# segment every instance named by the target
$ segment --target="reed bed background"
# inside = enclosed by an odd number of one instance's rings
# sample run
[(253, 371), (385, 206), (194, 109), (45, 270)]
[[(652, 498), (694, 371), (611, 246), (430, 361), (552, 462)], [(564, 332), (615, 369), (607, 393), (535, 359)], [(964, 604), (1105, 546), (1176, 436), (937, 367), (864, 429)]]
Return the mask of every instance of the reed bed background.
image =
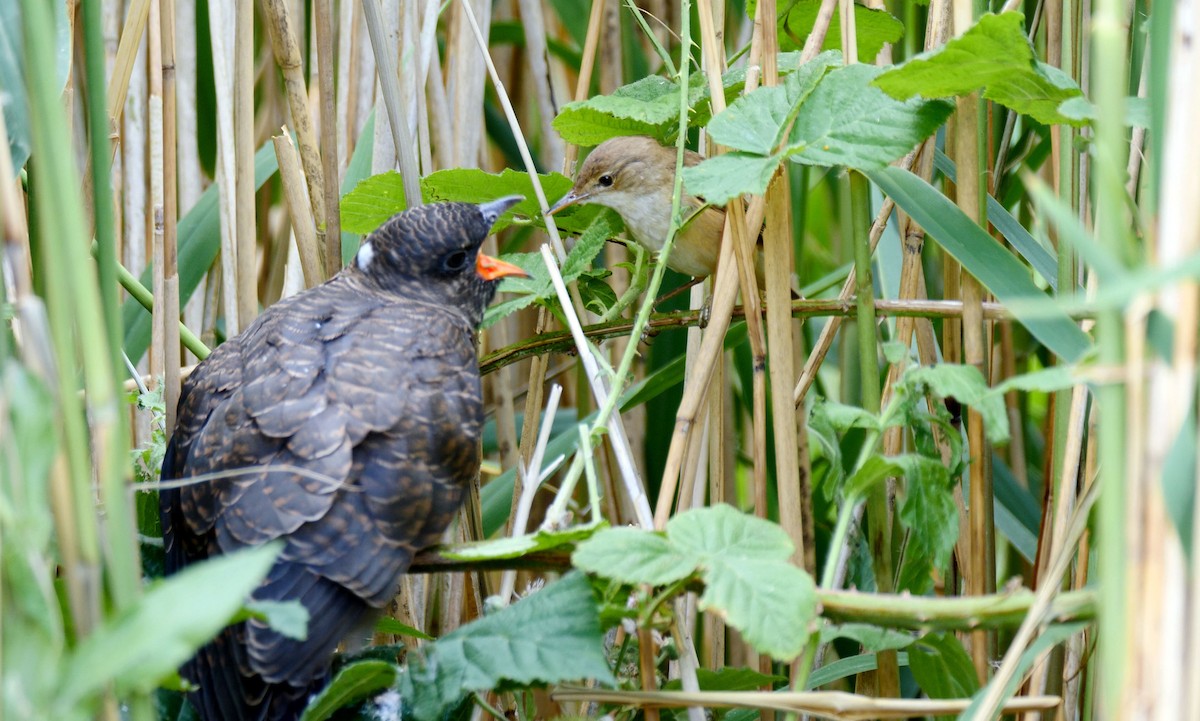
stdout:
[[(666, 291), (685, 280), (672, 272), (639, 276), (625, 246), (605, 243), (595, 264), (612, 275), (578, 281), (488, 326), (479, 342), (489, 412), (484, 471), (448, 543), (524, 534), (546, 518), (662, 529), (691, 508), (727, 503), (777, 524), (791, 542), (790, 562), (817, 582), (812, 602), (826, 622), (920, 632), (894, 644), (848, 630), (837, 644), (808, 643), (793, 662), (763, 653), (692, 589), (676, 588), (663, 620), (628, 631), (638, 656), (616, 690), (563, 686), (501, 694), (483, 690), (458, 714), (516, 713), (520, 718), (610, 712), (627, 718), (743, 706), (726, 717), (802, 712), (829, 718), (996, 717), (1001, 707), (1028, 718), (1200, 718), (1200, 599), (1192, 547), (1196, 466), (1197, 255), (1200, 233), (1196, 4), (1185, 1), (882, 2), (735, 2), (262, 0), (4, 0), (0, 11), (0, 92), (6, 100), (0, 147), (0, 212), (4, 233), (0, 496), (3, 711), (10, 718), (180, 718), (178, 695), (156, 691), (162, 678), (241, 606), (237, 594), (218, 602), (179, 597), (170, 617), (155, 616), (167, 585), (146, 586), (160, 571), (154, 484), (183, 373), (276, 300), (326, 280), (355, 254), (361, 208), (341, 202), (363, 179), (394, 170), (393, 202), (420, 203), (423, 177), (454, 167), (570, 174), (585, 148), (565, 142), (554, 122), (564, 107), (653, 75), (707, 92), (707, 114), (794, 69), (778, 65), (840, 47), (843, 61), (887, 66), (943, 46), (987, 14), (1017, 11), (1036, 59), (1082, 89), (1092, 114), (1079, 122), (1043, 123), (994, 101), (1007, 69), (972, 93), (955, 94), (952, 119), (897, 163), (939, 197), (906, 195), (883, 174), (786, 162), (765, 193), (730, 203), (723, 269), (706, 284), (655, 308), (648, 299), (606, 318), (594, 299), (622, 296), (633, 281)], [(421, 556), (377, 642), (423, 644), (413, 629), (441, 637), (570, 565), (567, 545), (512, 560)], [(955, 253), (947, 241), (968, 236), (963, 217), (1053, 300), (1024, 306), (1003, 302), (977, 276), (989, 256)], [(907, 505), (915, 486), (899, 467), (880, 465), (858, 493), (838, 484), (878, 459), (920, 452), (950, 470), (949, 506)], [(487, 252), (550, 254), (560, 265), (574, 241), (532, 210)], [(966, 386), (912, 385), (905, 371), (948, 364), (973, 366), (1003, 402), (989, 407)], [(555, 202), (528, 180), (475, 180), (438, 191), (481, 202), (524, 182), (532, 208)], [(897, 406), (897, 395), (917, 394), (902, 424), (837, 426), (827, 409), (853, 407), (870, 417)], [(948, 561), (925, 571), (918, 594), (902, 572), (917, 554), (944, 543)], [(762, 298), (746, 263), (761, 226), (768, 274)], [(697, 125), (681, 133), (674, 121), (664, 132), (711, 156), (722, 152)], [(860, 15), (867, 8), (892, 15), (902, 30), (882, 43)], [(1074, 320), (1049, 340), (1030, 328), (1054, 314)], [(1050, 263), (1040, 268), (1012, 239), (1022, 231)], [(720, 82), (726, 68), (746, 75), (728, 98)], [(547, 486), (526, 491), (526, 480), (553, 466)], [(705, 672), (753, 670), (743, 684)], [(586, 481), (574, 495), (555, 494), (569, 477)], [(973, 699), (975, 705), (940, 708), (936, 699)], [(655, 655), (663, 636), (671, 637), (670, 662)], [(711, 293), (711, 315), (702, 329), (700, 306)], [(793, 273), (805, 299), (788, 297)], [(946, 422), (912, 421), (919, 409)]]

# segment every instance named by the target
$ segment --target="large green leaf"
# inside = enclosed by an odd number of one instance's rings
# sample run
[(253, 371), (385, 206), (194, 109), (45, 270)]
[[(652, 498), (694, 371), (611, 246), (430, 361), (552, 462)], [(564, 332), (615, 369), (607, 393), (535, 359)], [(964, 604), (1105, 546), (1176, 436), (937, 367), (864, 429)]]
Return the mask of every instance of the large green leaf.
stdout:
[[(181, 304), (186, 303), (217, 257), (220, 247), (218, 186), (214, 184), (207, 189), (193, 208), (179, 222), (177, 228), (179, 289)], [(122, 309), (122, 319), (125, 330), (124, 349), (132, 361), (137, 362), (148, 349), (151, 333), (151, 314), (135, 300), (128, 299)], [(255, 189), (260, 188), (267, 179), (277, 171), (277, 162), (272, 143), (266, 143), (255, 155)], [(148, 267), (139, 278), (145, 287), (152, 287), (152, 268)]]
[(152, 586), (131, 608), (84, 640), (70, 657), (62, 673), (61, 704), (68, 707), (114, 684), (119, 693), (132, 690), (145, 693), (155, 688), (163, 678), (171, 674), (202, 645), (218, 633), (237, 613), (245, 599), (265, 576), (281, 549), (281, 544), (273, 543), (219, 557), (196, 565)]
[[(896, 43), (901, 37), (905, 28), (901, 22), (883, 10), (872, 9), (859, 4), (853, 4), (857, 52), (860, 62), (872, 63), (885, 43)], [(801, 50), (815, 23), (822, 0), (800, 0), (789, 5), (786, 15), (780, 20), (780, 46), (785, 49)], [(824, 50), (841, 50), (841, 12), (836, 12), (831, 18), (822, 48)]]
[[(617, 135), (648, 135), (663, 141), (673, 135), (678, 121), (680, 87), (677, 83), (659, 76), (649, 76), (628, 85), (622, 86), (609, 95), (603, 95), (565, 105), (552, 124), (566, 142), (591, 147)], [(701, 73), (691, 75), (688, 92), (688, 103), (691, 107), (707, 95), (706, 80)]]
[(758, 650), (781, 660), (793, 658), (802, 650), (811, 631), (809, 627), (816, 615), (815, 587), (809, 575), (787, 561), (795, 549), (790, 539), (778, 525), (740, 512), (723, 504), (711, 507), (695, 509), (677, 515), (668, 522), (665, 534), (626, 528), (604, 530), (579, 546), (572, 558), (575, 567), (630, 584), (664, 585), (698, 574), (706, 586), (699, 602), (701, 609), (714, 611)]
[[(781, 88), (762, 88), (736, 101), (709, 124), (714, 141), (742, 150), (713, 158), (683, 171), (688, 191), (720, 206), (745, 193), (762, 194), (784, 156), (798, 163), (817, 165), (840, 165), (864, 170), (881, 168), (900, 157), (933, 132), (948, 118), (953, 108), (948, 102), (916, 99), (898, 102), (870, 84), (883, 71), (870, 65), (836, 66), (836, 53), (823, 54), (788, 77)], [(770, 154), (786, 134), (781, 154)]]
[(954, 633), (929, 633), (908, 648), (910, 668), (921, 689), (932, 699), (955, 699), (971, 697), (979, 688), (979, 682), (971, 659)]
[(615, 683), (606, 660), (597, 605), (587, 578), (580, 573), (572, 573), (517, 603), (462, 627), (422, 649), (422, 658), (410, 657), (408, 667), (399, 680), (400, 691), (413, 715), (421, 721), (433, 721), (467, 693), (493, 689), (501, 686), (542, 684), (581, 679), (595, 679), (604, 683)]
[(966, 33), (937, 49), (924, 53), (878, 77), (876, 85), (895, 98), (906, 99), (916, 96), (928, 98), (962, 96), (981, 89), (984, 98), (994, 101), (1045, 124), (1086, 125), (1086, 120), (1065, 115), (1058, 110), (1064, 101), (1081, 96), (1082, 92), (1070, 77), (1054, 68), (1037, 62), (1034, 51), (1025, 34), (1024, 16), (1014, 11), (998, 15), (986, 14)]
[(868, 172), (867, 176), (920, 225), (940, 245), (1004, 304), (1008, 305), (1020, 322), (1051, 351), (1068, 361), (1078, 361), (1092, 346), (1089, 337), (1032, 282), (1029, 270), (941, 193), (912, 173), (901, 168), (889, 167)]

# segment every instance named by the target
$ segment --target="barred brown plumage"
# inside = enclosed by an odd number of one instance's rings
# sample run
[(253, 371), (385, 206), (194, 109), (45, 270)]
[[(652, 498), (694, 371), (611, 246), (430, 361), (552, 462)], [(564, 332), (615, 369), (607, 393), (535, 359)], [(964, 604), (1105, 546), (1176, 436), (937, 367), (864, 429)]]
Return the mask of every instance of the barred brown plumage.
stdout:
[(164, 481), (217, 473), (219, 477), (161, 491), (160, 501), (168, 574), (212, 556), (281, 539), (285, 548), (252, 599), (301, 602), (311, 615), (306, 640), (289, 639), (255, 619), (229, 626), (183, 667), (182, 676), (200, 687), (188, 695), (205, 721), (283, 721), (297, 718), (310, 696), (327, 682), (330, 658), (338, 643), (360, 630), (365, 633), (394, 593), (414, 554), (438, 539), (459, 507), (464, 487), (478, 472), (482, 405), (474, 336), (500, 277), (522, 273), (520, 269), (481, 254), (479, 248), (496, 219), (522, 198), (515, 196), (480, 205), (449, 203), (423, 206), (397, 215), (364, 241), (354, 261), (329, 281), (276, 304), (197, 367), (183, 387), (176, 424), (163, 464)]

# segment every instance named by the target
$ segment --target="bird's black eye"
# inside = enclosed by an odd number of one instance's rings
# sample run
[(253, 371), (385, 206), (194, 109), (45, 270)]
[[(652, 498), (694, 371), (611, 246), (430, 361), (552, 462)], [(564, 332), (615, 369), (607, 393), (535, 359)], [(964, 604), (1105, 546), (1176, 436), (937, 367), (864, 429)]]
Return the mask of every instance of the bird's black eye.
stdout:
[(457, 250), (449, 253), (442, 258), (441, 265), (444, 272), (451, 273), (456, 273), (463, 270), (467, 266), (469, 255), (467, 251), (463, 250)]
[(603, 187), (611, 187), (613, 183), (613, 179), (611, 175), (606, 174), (601, 176), (598, 180), (599, 185)]

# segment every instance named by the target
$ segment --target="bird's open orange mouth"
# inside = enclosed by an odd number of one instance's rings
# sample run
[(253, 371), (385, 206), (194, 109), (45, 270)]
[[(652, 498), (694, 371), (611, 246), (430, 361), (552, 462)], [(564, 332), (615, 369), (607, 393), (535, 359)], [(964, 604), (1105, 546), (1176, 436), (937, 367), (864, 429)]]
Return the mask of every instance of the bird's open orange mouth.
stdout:
[(479, 275), (486, 280), (494, 280), (508, 276), (519, 277), (528, 277), (528, 273), (518, 266), (486, 255), (480, 251), (477, 257), (476, 268)]

